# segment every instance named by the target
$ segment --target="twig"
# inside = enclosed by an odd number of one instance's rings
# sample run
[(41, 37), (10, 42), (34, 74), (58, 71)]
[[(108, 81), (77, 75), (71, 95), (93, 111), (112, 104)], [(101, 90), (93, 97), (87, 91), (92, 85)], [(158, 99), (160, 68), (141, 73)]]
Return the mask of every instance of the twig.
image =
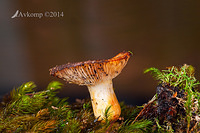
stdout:
[[(193, 131), (198, 124), (198, 123), (197, 121), (190, 131), (191, 133)], [(200, 132), (199, 130), (198, 132)]]
[(144, 107), (137, 116), (131, 124), (135, 123), (135, 122), (137, 119), (147, 107), (157, 99), (156, 95), (155, 94), (154, 97), (149, 101), (147, 105), (144, 106)]
[(106, 133), (109, 133), (113, 124), (119, 119), (115, 119), (117, 120), (112, 120), (111, 123), (106, 131)]

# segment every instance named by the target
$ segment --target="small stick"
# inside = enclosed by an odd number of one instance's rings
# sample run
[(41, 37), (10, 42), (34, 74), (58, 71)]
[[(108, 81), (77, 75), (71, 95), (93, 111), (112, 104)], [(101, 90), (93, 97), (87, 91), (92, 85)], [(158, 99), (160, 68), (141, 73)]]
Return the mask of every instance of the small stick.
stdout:
[(156, 100), (156, 95), (154, 95), (154, 97), (149, 101), (147, 105), (144, 106), (144, 107), (137, 116), (132, 123), (132, 124), (135, 123), (135, 122), (137, 119), (148, 106)]
[(106, 133), (109, 133), (113, 124), (119, 119), (115, 119), (117, 120), (112, 120), (110, 125), (106, 131)]
[[(198, 124), (198, 123), (197, 121), (190, 131), (191, 133), (194, 129)], [(198, 132), (199, 132), (199, 131), (198, 130)]]

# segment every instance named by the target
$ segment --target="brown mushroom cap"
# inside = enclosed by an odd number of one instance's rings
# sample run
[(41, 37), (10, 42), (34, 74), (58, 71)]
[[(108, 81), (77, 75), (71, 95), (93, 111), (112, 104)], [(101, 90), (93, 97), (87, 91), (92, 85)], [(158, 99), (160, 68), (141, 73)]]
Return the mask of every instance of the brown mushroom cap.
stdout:
[(73, 63), (70, 63), (62, 65), (57, 66), (50, 69), (50, 75), (55, 76), (64, 80), (70, 83), (72, 83), (80, 85), (93, 85), (101, 81), (112, 79), (114, 78), (121, 73), (122, 69), (124, 68), (127, 63), (128, 60), (132, 54), (131, 52), (122, 52), (110, 59), (104, 60), (97, 60)]

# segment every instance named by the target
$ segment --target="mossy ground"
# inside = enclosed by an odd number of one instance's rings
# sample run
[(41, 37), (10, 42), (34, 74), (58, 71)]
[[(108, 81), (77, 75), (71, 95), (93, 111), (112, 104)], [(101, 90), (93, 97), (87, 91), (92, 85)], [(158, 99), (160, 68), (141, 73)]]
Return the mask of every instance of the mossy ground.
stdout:
[(0, 115), (0, 132), (64, 132), (74, 133), (83, 132), (123, 132), (127, 131), (136, 132), (141, 132), (146, 131), (150, 128), (151, 122), (146, 120), (140, 121), (135, 122), (135, 124), (131, 124), (137, 114), (141, 110), (136, 107), (129, 106), (124, 104), (125, 103), (120, 103), (122, 110), (122, 114), (119, 120), (115, 121), (109, 121), (109, 114), (105, 113), (106, 119), (104, 123), (97, 121), (94, 117), (90, 100), (88, 99), (82, 99), (84, 100), (77, 99), (76, 103), (70, 104), (67, 102), (67, 98), (61, 99), (56, 96), (58, 89), (61, 89), (62, 84), (56, 81), (50, 83), (46, 89), (42, 91), (36, 92), (34, 90), (36, 86), (33, 82), (29, 82), (22, 85), (18, 88), (13, 90), (10, 94), (4, 97), (3, 102), (1, 102)]
[[(199, 126), (200, 112), (200, 94), (196, 88), (199, 83), (196, 80), (194, 76), (194, 71), (192, 66), (185, 65), (181, 67), (171, 67), (166, 70), (160, 71), (155, 68), (148, 68), (145, 72), (151, 71), (163, 88), (158, 88), (154, 98), (142, 107), (130, 106), (122, 102), (120, 104), (122, 111), (120, 118), (115, 121), (109, 121), (109, 114), (105, 113), (106, 118), (105, 122), (99, 122), (94, 117), (91, 104), (90, 99), (76, 100), (76, 103), (70, 104), (67, 102), (67, 98), (62, 99), (56, 96), (56, 93), (62, 88), (62, 84), (56, 81), (51, 82), (45, 90), (36, 92), (36, 85), (32, 82), (28, 82), (15, 89), (12, 90), (9, 95), (6, 95), (2, 101), (0, 107), (0, 132), (45, 132), (76, 133), (80, 132), (83, 133), (87, 132), (91, 133), (95, 132), (118, 132), (122, 133), (127, 132), (199, 132), (200, 124)], [(177, 128), (180, 126), (172, 126), (181, 122), (186, 124), (179, 129)], [(162, 113), (168, 113), (172, 116), (166, 118)], [(185, 115), (180, 113), (180, 108), (185, 110)], [(164, 106), (163, 102), (168, 104), (168, 106)], [(177, 104), (174, 104), (174, 98), (177, 100), (175, 100)]]

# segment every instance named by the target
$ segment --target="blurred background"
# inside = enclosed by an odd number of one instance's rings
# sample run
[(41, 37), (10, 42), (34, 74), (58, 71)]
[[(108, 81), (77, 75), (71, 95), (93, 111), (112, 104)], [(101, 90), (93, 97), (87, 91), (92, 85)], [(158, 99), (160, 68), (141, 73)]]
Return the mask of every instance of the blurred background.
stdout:
[[(58, 80), (64, 83), (63, 81), (49, 75), (49, 68), (70, 62), (77, 62), (81, 61), (111, 58), (123, 50), (132, 51), (135, 55), (130, 58), (129, 62), (120, 75), (113, 80), (115, 91), (119, 101), (123, 101), (128, 104), (137, 105), (141, 105), (149, 100), (155, 93), (157, 82), (148, 74), (143, 74), (144, 68), (155, 67), (161, 69), (165, 69), (165, 67), (175, 65), (179, 66), (185, 63), (193, 65), (196, 69), (196, 78), (200, 81), (200, 43), (200, 1), (140, 1), (128, 0), (124, 1), (118, 0), (112, 0), (108, 1), (102, 0), (59, 0), (55, 1), (23, 0), (14, 1), (8, 0), (1, 0), (0, 5), (0, 98), (14, 88), (28, 81), (34, 81), (37, 85), (39, 89), (44, 89), (53, 80)], [(58, 95), (61, 97), (69, 97), (69, 102), (74, 102), (76, 98), (89, 98), (89, 93), (86, 86), (80, 86), (66, 83)], [(64, 17), (44, 17), (40, 18), (28, 17), (21, 17), (11, 18), (17, 10), (24, 13), (45, 13), (46, 11), (59, 12), (63, 12)]]

